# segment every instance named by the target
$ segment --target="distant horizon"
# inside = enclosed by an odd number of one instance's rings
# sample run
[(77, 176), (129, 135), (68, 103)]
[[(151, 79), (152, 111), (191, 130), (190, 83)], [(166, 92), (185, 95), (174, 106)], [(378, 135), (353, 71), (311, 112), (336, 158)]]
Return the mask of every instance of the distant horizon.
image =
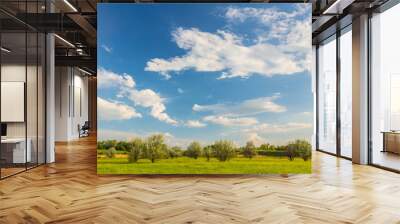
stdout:
[(144, 138), (153, 134), (162, 134), (166, 136), (168, 145), (186, 147), (191, 141), (197, 141), (203, 144), (211, 144), (216, 140), (230, 140), (241, 146), (251, 140), (257, 145), (264, 143), (283, 145), (296, 139), (303, 139), (310, 142), (313, 131), (313, 99), (311, 89), (311, 9), (309, 4), (166, 4), (136, 5), (98, 4), (98, 115), (98, 140), (112, 139), (121, 140), (137, 137)]
[[(229, 139), (217, 139), (213, 142), (206, 143), (202, 143), (194, 139), (186, 145), (175, 145), (168, 140), (168, 135), (166, 135), (162, 133), (159, 134), (163, 135), (166, 141), (165, 144), (169, 147), (181, 147), (182, 150), (186, 150), (190, 143), (197, 142), (203, 147), (211, 145), (218, 141), (229, 141), (233, 142), (236, 147), (240, 148), (245, 146), (249, 142), (254, 142), (250, 140), (241, 145), (240, 145)], [(139, 138), (142, 140), (144, 140), (151, 136), (150, 134), (149, 136), (140, 136), (128, 138), (123, 139), (125, 138), (118, 137), (121, 139), (115, 138), (109, 138), (103, 139), (99, 138), (96, 140), (101, 141), (108, 141), (125, 142), (129, 142)], [(296, 140), (305, 140), (309, 142), (310, 143), (308, 139), (294, 139), (291, 141), (286, 142), (288, 143), (282, 144), (273, 144), (269, 142), (260, 142), (254, 145), (257, 147), (259, 147), (266, 144), (268, 145), (279, 146), (284, 146)], [(152, 135), (156, 135), (157, 133), (152, 134)]]

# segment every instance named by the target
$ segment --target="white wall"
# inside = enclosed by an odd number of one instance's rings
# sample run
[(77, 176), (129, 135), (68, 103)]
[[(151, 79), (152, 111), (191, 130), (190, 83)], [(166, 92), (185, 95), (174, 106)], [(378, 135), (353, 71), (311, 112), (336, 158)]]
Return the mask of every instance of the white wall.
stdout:
[(20, 81), (25, 82), (25, 77), (26, 73), (25, 68), (26, 70), (25, 64), (21, 65), (15, 64), (5, 64), (1, 66), (1, 69), (2, 81)]
[(55, 86), (56, 84), (55, 99), (55, 141), (70, 141), (79, 138), (78, 125), (83, 125), (88, 119), (88, 78), (76, 68), (68, 67), (56, 67), (56, 79)]
[[(24, 117), (20, 122), (5, 122), (7, 125), (7, 137), (12, 138), (14, 137), (19, 138), (24, 138), (25, 134), (29, 140), (30, 138), (30, 146), (32, 153), (32, 161), (35, 162), (37, 157), (40, 163), (44, 163), (45, 138), (44, 140), (45, 133), (44, 126), (45, 126), (44, 107), (44, 102), (45, 98), (44, 93), (44, 75), (40, 66), (39, 67), (23, 64), (11, 63), (1, 65), (2, 82), (24, 82), (26, 85), (26, 107), (24, 102), (22, 102), (22, 108), (17, 109), (8, 107), (2, 107), (1, 109), (3, 113), (18, 113), (11, 110), (19, 110), (23, 117), (26, 111), (27, 116), (25, 121)], [(24, 89), (21, 89), (19, 94), (24, 94)], [(8, 98), (7, 95), (2, 95), (2, 98)], [(4, 94), (4, 89), (2, 89), (2, 93)]]
[(71, 125), (72, 129), (71, 130), (71, 134), (74, 138), (79, 137), (78, 128), (78, 124), (83, 125), (85, 121), (88, 121), (88, 78), (85, 76), (81, 76), (80, 72), (79, 75), (75, 75), (77, 70), (75, 70), (74, 81), (73, 86), (74, 84), (74, 96), (71, 96), (74, 101), (71, 105), (75, 105), (71, 108), (72, 114)]
[[(31, 66), (27, 66), (19, 64), (3, 64), (1, 67), (1, 82), (22, 82), (26, 83), (26, 70), (29, 74), (36, 73), (36, 67)], [(26, 122), (7, 122), (7, 133), (8, 137), (25, 137), (25, 130)], [(27, 106), (36, 107), (36, 89), (27, 88)], [(30, 123), (28, 125), (28, 138), (30, 133), (29, 130), (36, 130), (36, 113), (31, 113), (31, 110), (27, 110), (28, 114), (27, 115), (28, 122), (34, 122), (34, 124)], [(36, 80), (28, 80), (30, 85), (36, 86)], [(7, 110), (9, 108), (0, 108), (3, 110)], [(34, 105), (30, 105), (33, 101)]]
[(68, 119), (69, 113), (68, 109), (69, 107), (68, 102), (69, 98), (68, 94), (69, 90), (68, 90), (70, 82), (69, 71), (68, 67), (56, 67), (55, 70), (55, 114), (54, 112), (55, 118), (55, 141), (68, 141), (68, 128), (69, 130)]

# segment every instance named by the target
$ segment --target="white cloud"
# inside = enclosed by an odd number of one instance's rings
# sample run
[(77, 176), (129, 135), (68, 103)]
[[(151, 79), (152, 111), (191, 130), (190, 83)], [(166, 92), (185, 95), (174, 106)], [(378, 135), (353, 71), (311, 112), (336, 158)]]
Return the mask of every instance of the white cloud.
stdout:
[(269, 142), (267, 141), (268, 140), (262, 137), (257, 133), (253, 132), (249, 133), (245, 133), (246, 142), (247, 141), (251, 141), (257, 146), (261, 145), (261, 144)]
[(250, 117), (239, 117), (239, 118), (223, 116), (217, 116), (211, 115), (203, 118), (203, 120), (208, 122), (220, 125), (227, 126), (247, 126), (254, 125), (258, 123), (257, 119)]
[(207, 126), (206, 124), (201, 122), (197, 120), (188, 120), (185, 125), (188, 127), (199, 128)]
[(261, 123), (244, 128), (231, 130), (224, 134), (233, 137), (243, 145), (248, 141), (253, 141), (257, 146), (263, 143), (282, 144), (287, 144), (289, 140), (307, 138), (311, 135), (308, 133), (312, 132), (312, 123), (301, 123), (290, 122), (286, 123)]
[(99, 97), (97, 98), (99, 118), (101, 120), (126, 120), (134, 118), (138, 118), (142, 117), (140, 113), (136, 112), (134, 108), (122, 103), (109, 101)]
[(299, 51), (304, 51), (309, 52), (311, 48), (311, 27), (310, 25), (311, 21), (306, 20), (304, 21), (298, 21), (294, 22), (294, 23), (288, 32), (286, 36), (286, 41), (285, 39), (286, 45), (283, 46), (286, 48), (286, 51), (290, 51), (294, 52)]
[(98, 68), (98, 84), (99, 88), (108, 88), (113, 87), (118, 89), (117, 97), (122, 98), (126, 97), (130, 100), (137, 106), (145, 107), (150, 109), (150, 115), (155, 118), (166, 123), (176, 125), (178, 122), (170, 117), (166, 112), (166, 108), (164, 103), (165, 99), (161, 97), (161, 95), (150, 89), (144, 89), (140, 90), (136, 88), (135, 82), (132, 76), (126, 73), (120, 74), (107, 70), (103, 68)]
[(295, 4), (294, 10), (289, 11), (281, 10), (274, 8), (257, 8), (247, 7), (243, 8), (229, 7), (225, 12), (225, 17), (232, 23), (242, 23), (248, 21), (254, 22), (260, 26), (259, 32), (257, 34), (257, 43), (261, 44), (273, 41), (277, 42), (277, 46), (282, 53), (292, 55), (297, 61), (297, 66), (304, 69), (306, 71), (310, 71), (311, 63), (311, 9), (310, 4)]
[[(178, 146), (183, 148), (181, 149), (186, 149), (193, 140), (194, 139), (190, 139), (177, 137), (167, 132), (165, 133), (160, 133), (164, 135), (166, 144), (170, 146)], [(204, 145), (206, 144), (203, 142), (199, 142)]]
[(164, 99), (157, 93), (150, 89), (136, 90), (138, 89), (125, 89), (124, 91), (130, 100), (132, 100), (134, 103), (136, 105), (148, 108), (150, 108), (150, 115), (159, 120), (165, 122), (169, 124), (177, 125), (178, 123), (177, 121), (173, 119), (165, 112), (166, 108), (164, 104), (165, 99)]
[(98, 88), (100, 88), (120, 87), (124, 86), (130, 88), (134, 88), (136, 84), (132, 77), (128, 74), (124, 73), (121, 75), (109, 70), (103, 69), (105, 68), (100, 67), (97, 72), (98, 76)]
[(112, 52), (112, 48), (107, 46), (107, 45), (104, 44), (100, 46), (107, 52), (110, 53)]
[(232, 116), (240, 116), (253, 115), (268, 112), (278, 113), (286, 111), (286, 107), (282, 105), (277, 104), (274, 100), (278, 99), (280, 96), (279, 92), (273, 96), (269, 97), (263, 97), (251, 99), (246, 100), (242, 102), (234, 104), (220, 104), (202, 105), (194, 104), (192, 108), (193, 110), (198, 112), (207, 111), (212, 112), (216, 114), (220, 114)]
[(307, 115), (308, 116), (313, 115), (313, 112), (306, 111), (301, 113), (303, 115)]
[(185, 93), (184, 92), (184, 90), (180, 88), (177, 88), (177, 92), (181, 94)]
[(278, 124), (274, 124), (264, 123), (257, 125), (248, 129), (244, 129), (243, 132), (252, 133), (254, 132), (259, 133), (284, 133), (299, 130), (312, 128), (312, 124), (310, 123), (302, 123), (290, 122), (288, 123)]
[(280, 41), (280, 44), (286, 44), (300, 46), (309, 49), (311, 46), (311, 4), (295, 4), (293, 10), (282, 10), (275, 8), (263, 8), (243, 7), (245, 8), (229, 7), (225, 12), (225, 16), (231, 23), (242, 23), (248, 21), (254, 22), (264, 27), (265, 32), (259, 37), (259, 41), (263, 42), (269, 40), (275, 40)]
[(190, 69), (200, 72), (221, 72), (219, 79), (238, 77), (245, 78), (255, 74), (264, 76), (287, 75), (305, 71), (309, 69), (301, 59), (300, 61), (296, 53), (283, 51), (281, 46), (275, 45), (268, 43), (257, 43), (253, 45), (247, 46), (242, 43), (241, 37), (227, 31), (219, 30), (215, 33), (203, 32), (195, 28), (188, 29), (178, 28), (172, 33), (173, 39), (180, 48), (187, 51), (185, 55), (173, 57), (168, 59), (154, 58), (147, 62), (145, 69), (147, 71), (158, 72), (166, 78), (170, 78), (170, 72), (178, 72)]
[(203, 118), (203, 121), (215, 124), (226, 126), (248, 126), (255, 125), (259, 123), (257, 119), (253, 117), (248, 117), (251, 115), (255, 115), (268, 112), (277, 113), (285, 112), (287, 108), (274, 102), (277, 98), (281, 97), (279, 93), (277, 93), (270, 97), (263, 97), (245, 100), (241, 102), (237, 103), (231, 103), (203, 105), (194, 104), (191, 110), (198, 112), (211, 112), (212, 114)]

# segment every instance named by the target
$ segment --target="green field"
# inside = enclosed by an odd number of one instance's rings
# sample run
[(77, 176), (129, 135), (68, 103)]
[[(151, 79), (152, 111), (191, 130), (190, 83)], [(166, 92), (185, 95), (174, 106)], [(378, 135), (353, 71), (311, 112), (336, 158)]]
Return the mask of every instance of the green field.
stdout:
[(204, 158), (193, 159), (186, 157), (180, 157), (172, 159), (161, 159), (153, 163), (146, 159), (142, 159), (135, 163), (128, 163), (128, 158), (108, 158), (102, 157), (97, 159), (97, 173), (100, 174), (288, 174), (311, 173), (311, 160), (305, 161), (300, 158), (296, 158), (292, 162), (285, 157), (258, 156), (251, 159), (241, 157), (237, 157), (225, 162), (221, 162), (214, 158), (212, 158), (209, 162)]

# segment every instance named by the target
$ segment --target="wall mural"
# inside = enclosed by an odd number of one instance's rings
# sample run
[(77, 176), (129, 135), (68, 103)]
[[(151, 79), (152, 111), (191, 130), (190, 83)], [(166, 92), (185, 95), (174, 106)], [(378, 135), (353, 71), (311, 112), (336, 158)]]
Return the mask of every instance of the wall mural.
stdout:
[(278, 173), (311, 173), (311, 139), (313, 131), (313, 103), (311, 71), (311, 4), (98, 4), (98, 159), (97, 173), (102, 174), (255, 174)]

